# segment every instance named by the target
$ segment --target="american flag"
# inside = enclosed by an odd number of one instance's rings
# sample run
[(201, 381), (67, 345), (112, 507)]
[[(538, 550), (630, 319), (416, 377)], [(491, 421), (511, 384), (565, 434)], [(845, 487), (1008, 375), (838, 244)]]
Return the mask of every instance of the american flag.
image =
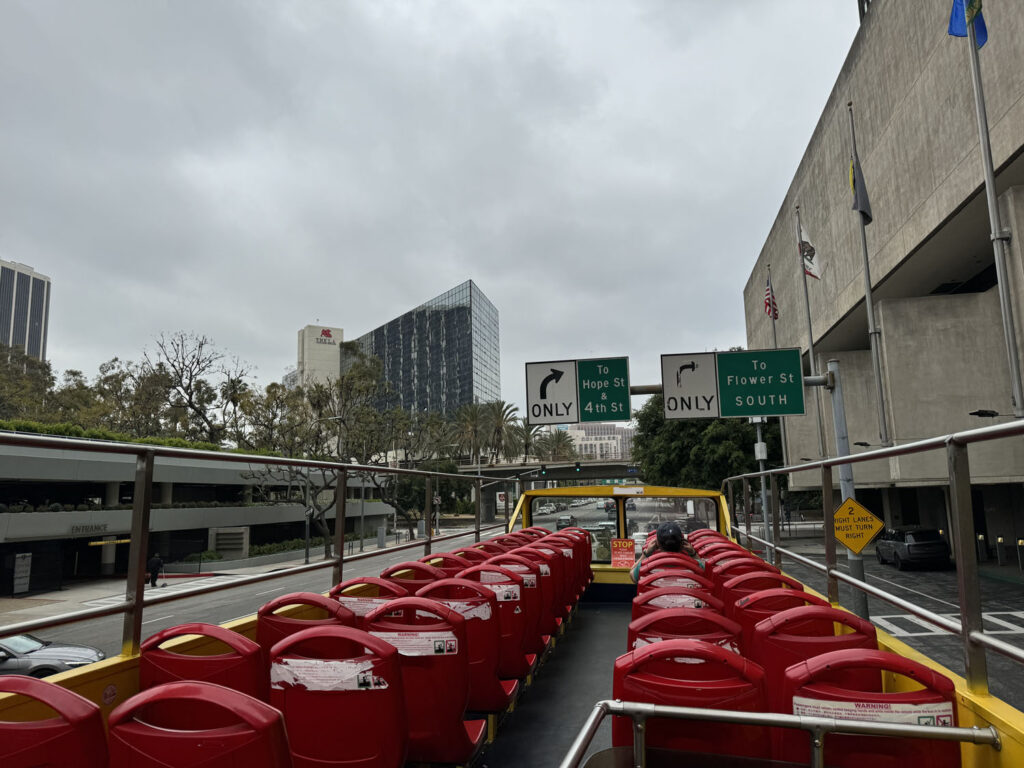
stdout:
[(770, 276), (767, 280), (764, 298), (764, 310), (766, 314), (771, 315), (773, 319), (777, 320), (779, 316), (778, 308), (771, 285)]

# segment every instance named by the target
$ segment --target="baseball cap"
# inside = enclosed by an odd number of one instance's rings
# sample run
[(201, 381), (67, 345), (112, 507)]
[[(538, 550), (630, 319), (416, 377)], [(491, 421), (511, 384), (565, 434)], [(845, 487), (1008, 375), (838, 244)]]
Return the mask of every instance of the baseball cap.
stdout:
[(660, 548), (667, 551), (678, 551), (682, 548), (683, 535), (681, 530), (677, 523), (669, 521), (661, 524), (657, 530), (657, 540)]

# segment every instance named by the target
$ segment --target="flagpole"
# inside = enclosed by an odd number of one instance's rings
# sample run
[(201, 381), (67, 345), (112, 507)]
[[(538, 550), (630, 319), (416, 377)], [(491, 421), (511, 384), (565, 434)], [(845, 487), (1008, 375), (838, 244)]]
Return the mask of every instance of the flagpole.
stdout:
[[(786, 431), (784, 417), (779, 417), (780, 434), (780, 438), (782, 449), (782, 459), (783, 465), (788, 465), (787, 452)], [(775, 313), (771, 312), (773, 349), (777, 349), (778, 347)], [(768, 276), (770, 284), (770, 264), (768, 264)]]
[(996, 194), (993, 163), (986, 110), (981, 78), (976, 35), (973, 20), (966, 16), (968, 7), (965, 2), (964, 6), (970, 53), (970, 63), (984, 172), (989, 219), (1004, 333), (1004, 338), (1007, 349), (1011, 386), (1011, 396), (1014, 418), (1024, 418), (1024, 394), (1021, 381), (1020, 365), (1006, 265), (1005, 248), (1010, 236), (1002, 227)]
[[(802, 233), (801, 232), (800, 208), (798, 204), (795, 208), (796, 216), (796, 228), (797, 252), (800, 264), (800, 272), (803, 282), (807, 323), (810, 370), (812, 377), (817, 375), (814, 351), (813, 336), (807, 277), (803, 256), (800, 247)], [(814, 387), (815, 395), (818, 429), (819, 457), (826, 457), (822, 410), (822, 405), (820, 397), (820, 387)]]
[[(881, 370), (879, 343), (880, 330), (876, 327), (873, 303), (865, 220), (863, 212), (857, 211), (861, 238), (865, 287), (865, 298), (872, 363), (876, 389), (876, 402), (881, 446), (886, 447), (892, 445), (888, 430)], [(852, 100), (848, 104), (852, 149), (851, 163), (860, 163), (857, 155)]]

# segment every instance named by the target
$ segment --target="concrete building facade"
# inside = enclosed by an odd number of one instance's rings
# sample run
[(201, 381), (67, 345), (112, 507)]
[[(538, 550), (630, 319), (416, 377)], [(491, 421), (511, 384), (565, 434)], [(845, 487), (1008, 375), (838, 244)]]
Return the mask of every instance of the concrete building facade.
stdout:
[[(996, 280), (967, 42), (947, 35), (949, 0), (875, 0), (869, 7), (742, 294), (749, 349), (772, 347), (772, 327), (763, 305), (769, 263), (778, 308), (778, 346), (802, 348), (809, 372), (807, 318), (796, 234), (795, 208), (818, 257), (821, 280), (808, 279), (810, 314), (818, 372), (832, 359), (840, 360), (850, 441), (877, 445), (880, 441), (867, 321), (859, 213), (853, 210), (848, 178), (851, 147), (848, 102), (853, 102), (858, 151), (875, 218), (865, 231), (880, 344), (884, 410), (892, 439), (898, 444), (1012, 418), (1011, 387)], [(1005, 5), (985, 8), (990, 34), (980, 56), (1003, 227), (1009, 230), (1008, 278), (1019, 348), (1024, 333), (1024, 15)], [(858, 494), (891, 525), (924, 525), (947, 529), (948, 490), (945, 455), (931, 452), (855, 467)], [(971, 447), (977, 532), (991, 542), (1001, 535), (1011, 542), (1024, 535), (1024, 440)], [(809, 392), (806, 416), (786, 418), (788, 460), (819, 456), (817, 398)], [(828, 395), (822, 397), (826, 454), (836, 455)], [(817, 477), (793, 475), (790, 487), (814, 487)], [(978, 409), (1002, 414), (984, 421), (970, 414)]]
[(41, 360), (46, 359), (51, 281), (49, 277), (38, 273), (30, 266), (14, 262), (0, 261), (0, 344), (21, 349), (29, 356)]
[(339, 377), (341, 368), (340, 346), (343, 341), (343, 328), (318, 325), (308, 325), (298, 331), (297, 346), (297, 364), (295, 370), (288, 372), (284, 378), (284, 384), (289, 387), (295, 387), (316, 381), (323, 383)]

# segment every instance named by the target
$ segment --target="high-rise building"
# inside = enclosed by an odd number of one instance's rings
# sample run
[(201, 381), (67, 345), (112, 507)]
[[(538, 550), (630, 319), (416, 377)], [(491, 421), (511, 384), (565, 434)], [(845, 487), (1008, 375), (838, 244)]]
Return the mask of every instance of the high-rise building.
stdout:
[(51, 281), (49, 277), (36, 273), (32, 267), (14, 262), (0, 261), (0, 344), (20, 348), (29, 356), (42, 360), (46, 359), (48, 320)]
[(287, 373), (284, 377), (283, 383), (289, 387), (311, 384), (315, 381), (326, 382), (339, 376), (341, 368), (340, 345), (343, 340), (343, 329), (318, 325), (308, 325), (298, 331), (297, 362), (296, 369)]
[(632, 426), (620, 426), (609, 423), (582, 423), (569, 426), (567, 430), (579, 456), (586, 459), (620, 460), (627, 461), (631, 459), (634, 431)]
[(474, 282), (469, 280), (356, 339), (363, 351), (380, 359), (383, 366), (383, 375), (390, 388), (387, 406), (411, 411), (450, 414), (464, 404), (488, 402), (500, 399), (499, 312)]

